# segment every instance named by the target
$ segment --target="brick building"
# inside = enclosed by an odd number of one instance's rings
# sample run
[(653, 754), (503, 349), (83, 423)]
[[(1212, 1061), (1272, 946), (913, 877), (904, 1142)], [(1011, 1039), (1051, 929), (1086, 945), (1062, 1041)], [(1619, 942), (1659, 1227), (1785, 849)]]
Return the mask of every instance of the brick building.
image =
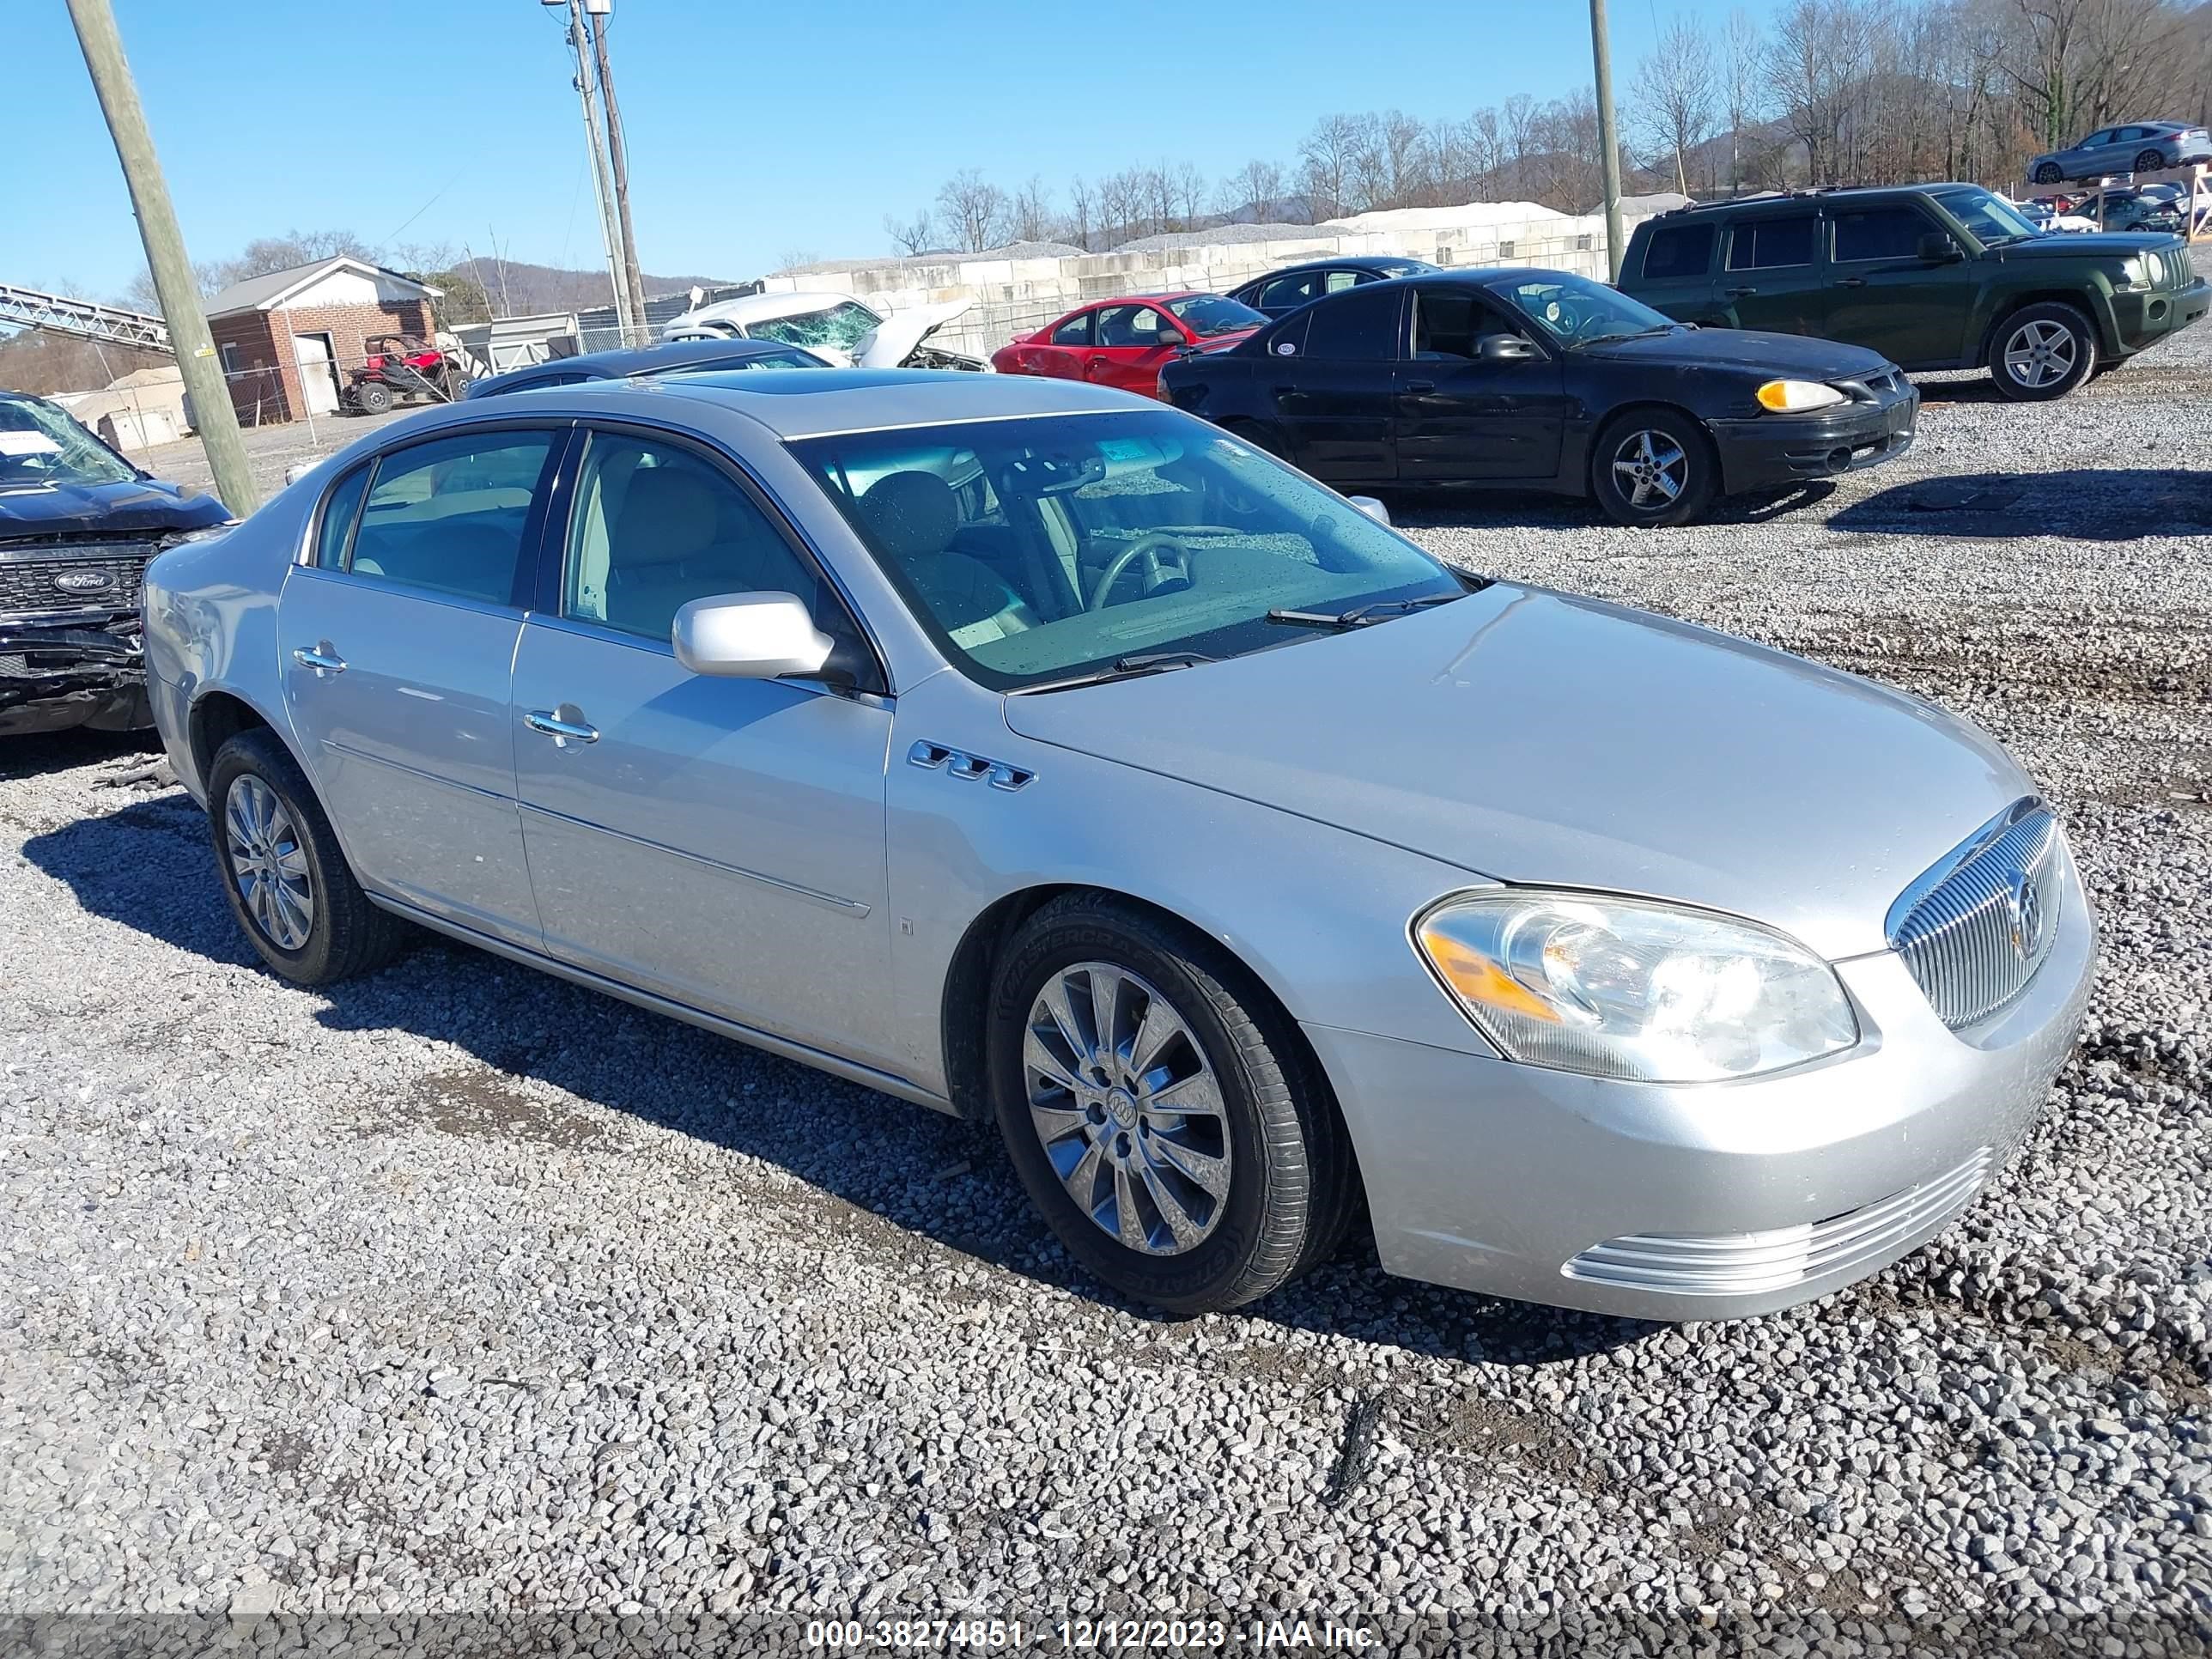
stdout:
[(299, 419), (303, 413), (335, 414), (349, 370), (362, 363), (368, 337), (407, 333), (428, 340), (434, 327), (429, 304), (441, 291), (358, 258), (340, 255), (315, 264), (259, 276), (230, 286), (209, 301), (205, 313), (240, 422), (263, 424)]

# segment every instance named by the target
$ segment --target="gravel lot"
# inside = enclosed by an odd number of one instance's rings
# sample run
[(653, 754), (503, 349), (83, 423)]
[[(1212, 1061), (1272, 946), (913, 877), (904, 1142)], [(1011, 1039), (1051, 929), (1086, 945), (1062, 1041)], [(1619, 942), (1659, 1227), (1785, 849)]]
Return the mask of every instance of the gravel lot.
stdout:
[(1759, 1619), (1825, 1648), (1917, 1639), (1928, 1651), (1983, 1650), (2007, 1632), (2093, 1651), (2202, 1651), (2212, 1624), (2212, 1206), (2206, 992), (2212, 981), (2212, 325), (2056, 404), (2015, 409), (1971, 380), (1933, 381), (1917, 449), (1819, 498), (1656, 535), (1604, 530), (1580, 507), (1499, 501), (1405, 514), (1425, 544), (1473, 566), (1651, 605), (1906, 686), (1996, 732), (2063, 805), (2104, 922), (2104, 967), (2085, 1038), (2024, 1156), (1957, 1225), (1910, 1261), (1824, 1304), (1750, 1323), (1656, 1328), (1484, 1300), (1387, 1278), (1364, 1247), (1247, 1314), (1175, 1325), (1101, 1298), (1031, 1217), (991, 1136), (467, 951), (436, 945), (330, 997), (288, 989), (256, 967), (220, 902), (201, 815), (180, 793), (121, 782), (145, 757), (125, 744), (14, 740), (0, 754), (0, 1613), (604, 1613), (656, 1630), (707, 1614), (795, 1644), (805, 1615), (1025, 1617), (1147, 1609), (1211, 1618), (1390, 1614), (1392, 1644), (1649, 1616), (1676, 1634)]

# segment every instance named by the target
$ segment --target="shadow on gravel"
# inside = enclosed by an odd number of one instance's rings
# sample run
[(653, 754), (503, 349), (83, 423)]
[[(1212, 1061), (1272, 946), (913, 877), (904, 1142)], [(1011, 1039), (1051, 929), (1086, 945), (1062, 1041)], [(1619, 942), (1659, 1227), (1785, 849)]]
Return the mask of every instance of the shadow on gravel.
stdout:
[(80, 728), (59, 732), (0, 738), (0, 782), (61, 772), (128, 757), (159, 753), (159, 738), (151, 729), (118, 733), (85, 731)]
[[(382, 973), (298, 996), (320, 1025), (335, 1031), (397, 1030), (457, 1048), (478, 1061), (383, 1096), (332, 1102), (337, 1129), (368, 1136), (436, 1132), (500, 1142), (506, 1156), (532, 1157), (548, 1145), (585, 1156), (624, 1157), (621, 1129), (524, 1087), (536, 1080), (647, 1125), (772, 1164), (807, 1184), (778, 1198), (794, 1234), (824, 1250), (883, 1259), (945, 1279), (962, 1267), (927, 1242), (1066, 1290), (1096, 1307), (1170, 1326), (1173, 1322), (1124, 1301), (1083, 1275), (1034, 1212), (1003, 1155), (995, 1128), (933, 1113), (455, 943), (431, 939)], [(1244, 1313), (1282, 1327), (1394, 1346), (1422, 1354), (1511, 1364), (1558, 1363), (1631, 1343), (1659, 1328), (1453, 1292), (1383, 1274), (1363, 1228), (1333, 1261)], [(86, 911), (226, 966), (255, 962), (222, 898), (202, 811), (174, 791), (27, 840), (22, 852), (35, 866), (68, 884)]]
[(2212, 489), (2203, 473), (2179, 469), (2077, 469), (2050, 472), (1960, 474), (1903, 483), (1855, 501), (1830, 518), (1829, 527), (1838, 531), (1985, 539), (2050, 535), (2097, 542), (2212, 533)]
[[(1595, 506), (1587, 499), (1536, 494), (1521, 495), (1502, 492), (1384, 492), (1395, 521), (1401, 528), (1458, 529), (1526, 528), (1568, 530), (1608, 527)], [(1789, 489), (1731, 495), (1715, 501), (1692, 526), (1758, 524), (1814, 507), (1836, 492), (1833, 482), (1820, 479)]]

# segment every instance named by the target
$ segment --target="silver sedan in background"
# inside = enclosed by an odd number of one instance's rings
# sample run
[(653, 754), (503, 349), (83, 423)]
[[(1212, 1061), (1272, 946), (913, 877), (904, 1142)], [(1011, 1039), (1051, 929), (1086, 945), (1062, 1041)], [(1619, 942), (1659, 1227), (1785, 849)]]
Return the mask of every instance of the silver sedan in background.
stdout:
[(1029, 1195), (1076, 1258), (1120, 1291), (1183, 1314), (1249, 1302), (1331, 1255), (1363, 1208), (1390, 1272), (1510, 1297), (1660, 1319), (1753, 1315), (1833, 1290), (1914, 1249), (1969, 1204), (2027, 1128), (2076, 1032), (2094, 957), (2094, 923), (2056, 817), (1993, 741), (1923, 702), (1741, 641), (1573, 595), (1455, 574), (1358, 505), (1196, 419), (1133, 396), (1031, 377), (823, 370), (562, 387), (427, 412), (364, 438), (222, 538), (163, 555), (149, 576), (149, 648), (157, 720), (180, 776), (209, 808), (220, 876), (241, 928), (275, 972), (308, 985), (372, 969), (422, 927), (936, 1109), (996, 1122)]

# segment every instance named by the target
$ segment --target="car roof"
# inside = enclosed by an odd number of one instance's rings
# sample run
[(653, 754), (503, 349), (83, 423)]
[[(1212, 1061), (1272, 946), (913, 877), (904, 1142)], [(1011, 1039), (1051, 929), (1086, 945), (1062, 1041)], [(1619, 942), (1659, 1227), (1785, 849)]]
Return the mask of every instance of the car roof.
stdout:
[(1310, 259), (1271, 270), (1238, 286), (1248, 286), (1253, 283), (1309, 270), (1343, 269), (1379, 270), (1394, 266), (1405, 264), (1431, 265), (1432, 262), (1419, 259), (1417, 256), (1355, 254)]
[(695, 364), (702, 368), (718, 363), (747, 360), (767, 355), (783, 355), (805, 349), (783, 342), (755, 338), (664, 342), (642, 347), (622, 348), (544, 361), (491, 378), (495, 380), (551, 374), (584, 373), (594, 378), (619, 378), (635, 374), (672, 372)]
[(1653, 216), (1646, 224), (1681, 216), (1699, 216), (1796, 204), (1812, 205), (1832, 200), (1855, 200), (1906, 195), (1917, 196), (1960, 188), (1981, 188), (1967, 181), (1951, 180), (1876, 185), (1829, 186), (1787, 191), (1769, 191), (1720, 201), (1691, 204)]
[(823, 311), (846, 302), (866, 304), (854, 295), (835, 291), (781, 290), (744, 295), (703, 305), (684, 313), (684, 317), (703, 317), (746, 325)]
[[(719, 405), (746, 416), (783, 440), (840, 433), (1052, 415), (1158, 410), (1158, 403), (1130, 393), (1051, 377), (948, 371), (831, 368), (780, 375), (751, 371), (689, 374), (654, 380), (654, 389)], [(562, 389), (571, 392), (615, 392), (624, 382)]]

